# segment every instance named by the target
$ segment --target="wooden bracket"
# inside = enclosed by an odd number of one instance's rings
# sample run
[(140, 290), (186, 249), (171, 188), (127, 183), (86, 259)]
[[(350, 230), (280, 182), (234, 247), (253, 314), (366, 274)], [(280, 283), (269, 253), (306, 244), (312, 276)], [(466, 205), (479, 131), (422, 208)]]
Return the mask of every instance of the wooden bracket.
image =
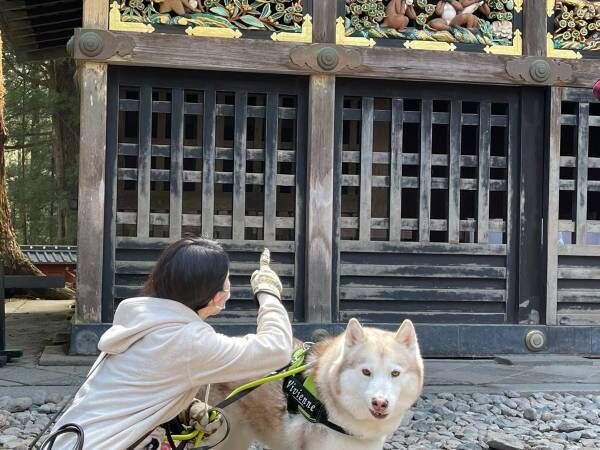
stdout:
[(512, 59), (506, 63), (506, 71), (514, 80), (544, 85), (551, 85), (557, 82), (570, 82), (574, 77), (574, 73), (572, 67), (567, 63), (539, 57), (526, 57), (528, 58)]
[(127, 57), (132, 55), (134, 50), (134, 42), (132, 38), (125, 34), (95, 29), (76, 29), (73, 37), (69, 42), (67, 46), (69, 54), (75, 59), (79, 60), (100, 61), (104, 61), (117, 55), (121, 57)]
[(350, 69), (359, 72), (363, 68), (361, 54), (358, 50), (333, 45), (321, 44), (314, 44), (314, 45), (294, 47), (290, 53), (290, 59), (293, 66), (310, 70), (308, 71), (319, 73), (328, 73), (332, 74), (344, 70)]

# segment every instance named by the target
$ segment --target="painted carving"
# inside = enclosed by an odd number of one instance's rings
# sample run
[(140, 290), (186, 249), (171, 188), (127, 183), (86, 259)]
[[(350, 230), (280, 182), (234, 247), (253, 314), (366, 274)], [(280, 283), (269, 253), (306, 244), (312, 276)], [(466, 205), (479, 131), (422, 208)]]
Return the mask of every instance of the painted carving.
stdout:
[(187, 34), (200, 34), (193, 32), (194, 28), (223, 28), (231, 30), (259, 30), (289, 33), (302, 33), (305, 19), (303, 0), (151, 0), (120, 0), (118, 4), (121, 22), (140, 23), (154, 25), (179, 25), (188, 27)]
[(555, 0), (552, 20), (553, 30), (553, 41), (554, 49), (560, 50), (587, 51), (600, 51), (600, 1), (596, 0)]
[[(392, 38), (414, 41), (438, 42), (448, 44), (478, 44), (486, 46), (512, 46), (516, 28), (514, 21), (515, 16), (521, 12), (523, 0), (346, 0), (345, 33), (347, 37), (382, 38)], [(411, 48), (418, 48), (416, 46), (405, 45)]]

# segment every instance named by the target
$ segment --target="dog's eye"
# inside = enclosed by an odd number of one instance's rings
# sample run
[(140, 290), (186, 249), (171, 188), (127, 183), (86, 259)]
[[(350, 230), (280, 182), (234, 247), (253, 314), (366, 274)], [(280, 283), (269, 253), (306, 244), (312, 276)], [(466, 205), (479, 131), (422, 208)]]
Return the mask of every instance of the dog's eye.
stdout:
[(365, 368), (366, 369), (362, 369), (363, 376), (364, 375), (368, 377), (372, 375), (371, 374), (370, 370), (369, 370)]
[(394, 377), (398, 377), (400, 374), (401, 373), (397, 370), (395, 370), (391, 372), (391, 376)]

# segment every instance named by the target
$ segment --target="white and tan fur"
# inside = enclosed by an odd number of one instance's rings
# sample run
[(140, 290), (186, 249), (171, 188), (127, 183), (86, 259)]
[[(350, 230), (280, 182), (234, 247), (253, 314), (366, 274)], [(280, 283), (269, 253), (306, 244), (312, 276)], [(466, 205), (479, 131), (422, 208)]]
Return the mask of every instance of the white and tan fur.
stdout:
[[(344, 435), (319, 424), (312, 424), (300, 415), (289, 415), (280, 382), (273, 382), (263, 386), (227, 408), (225, 412), (231, 424), (231, 433), (228, 439), (217, 448), (221, 450), (247, 450), (251, 441), (259, 441), (272, 450), (312, 450), (333, 449), (356, 450), (381, 450), (387, 436), (393, 433), (399, 426), (405, 413), (418, 398), (422, 390), (424, 373), (423, 365), (413, 324), (407, 319), (395, 333), (372, 328), (362, 327), (356, 319), (351, 319), (344, 333), (337, 337), (320, 342), (313, 347), (308, 360), (312, 365), (310, 371), (314, 375), (320, 398), (328, 410), (329, 420), (339, 425), (349, 432), (351, 436)], [(213, 385), (214, 401), (219, 401), (236, 386), (231, 384)]]

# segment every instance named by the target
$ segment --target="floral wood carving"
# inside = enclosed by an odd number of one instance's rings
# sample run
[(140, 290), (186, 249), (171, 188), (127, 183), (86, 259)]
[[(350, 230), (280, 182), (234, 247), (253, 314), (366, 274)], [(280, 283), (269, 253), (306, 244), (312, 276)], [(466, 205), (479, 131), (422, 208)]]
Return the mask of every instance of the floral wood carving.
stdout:
[[(573, 57), (577, 57), (579, 51), (600, 51), (600, 1), (596, 0), (592, 1), (588, 0), (554, 0), (554, 5), (553, 16), (550, 24), (552, 27), (553, 48), (549, 50), (568, 50), (573, 51)], [(569, 56), (566, 51), (562, 56)], [(555, 56), (561, 56), (560, 52)]]
[[(302, 33), (305, 20), (304, 0), (119, 0), (118, 5), (121, 23), (136, 23), (154, 25), (177, 25), (187, 27), (186, 32), (192, 35), (210, 35), (210, 33), (202, 32), (194, 28), (215, 28), (235, 31), (244, 30), (257, 30), (288, 33)], [(233, 33), (230, 37), (240, 37)], [(219, 36), (226, 37), (222, 31)]]
[[(406, 41), (405, 46), (410, 48), (453, 50), (457, 47), (453, 44), (478, 44), (489, 48), (499, 46), (511, 47), (515, 45), (514, 38), (518, 31), (515, 20), (521, 13), (523, 0), (346, 0), (345, 11), (345, 36), (381, 39), (398, 39)], [(513, 53), (504, 54), (513, 54), (520, 53), (520, 48)], [(488, 51), (492, 54), (502, 52)]]

